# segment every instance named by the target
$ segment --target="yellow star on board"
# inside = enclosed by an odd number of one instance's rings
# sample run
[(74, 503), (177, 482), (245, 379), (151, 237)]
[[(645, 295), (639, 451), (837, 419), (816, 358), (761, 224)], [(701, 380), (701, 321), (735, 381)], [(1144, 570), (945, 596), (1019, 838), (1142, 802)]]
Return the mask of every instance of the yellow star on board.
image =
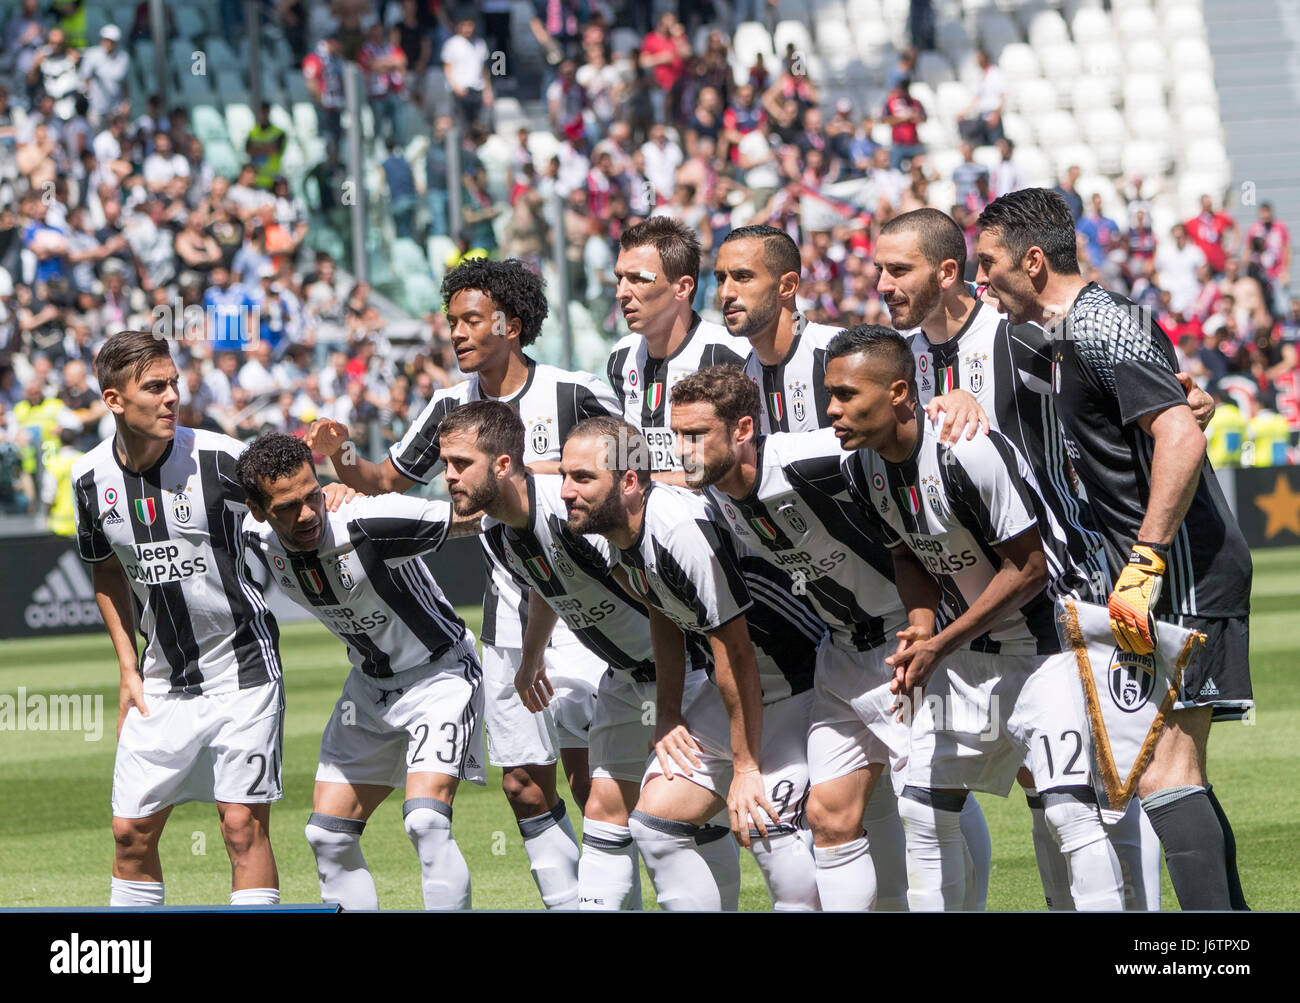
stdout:
[(1294, 492), (1286, 475), (1278, 473), (1273, 493), (1258, 495), (1254, 501), (1255, 505), (1267, 514), (1266, 539), (1270, 539), (1284, 530), (1288, 530), (1300, 537), (1300, 493)]

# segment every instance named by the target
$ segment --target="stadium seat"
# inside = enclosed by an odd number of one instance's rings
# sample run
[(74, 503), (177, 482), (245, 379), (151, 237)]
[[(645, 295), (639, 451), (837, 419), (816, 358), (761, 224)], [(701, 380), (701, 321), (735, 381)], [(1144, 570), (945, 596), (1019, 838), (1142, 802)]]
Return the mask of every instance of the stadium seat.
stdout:
[(1178, 212), (1177, 219), (1186, 219), (1198, 213), (1201, 196), (1208, 193), (1216, 199), (1221, 199), (1230, 179), (1216, 174), (1204, 172), (1188, 172), (1179, 177), (1177, 199)]
[(1164, 106), (1166, 101), (1164, 80), (1158, 75), (1146, 73), (1130, 73), (1126, 78), (1123, 85), (1123, 98), (1126, 109), (1147, 106)]
[(1136, 139), (1125, 144), (1122, 156), (1122, 170), (1125, 175), (1147, 177), (1158, 176), (1164, 173), (1169, 162), (1168, 149), (1165, 145), (1144, 139)]
[[(1027, 18), (1022, 15), (1021, 24), (1025, 25), (1028, 41), (1035, 49), (1041, 50), (1049, 46), (1071, 41), (1066, 23), (1058, 12), (1046, 9), (1040, 9), (1031, 13)], [(1028, 12), (1033, 8), (1026, 8)]]
[(1115, 174), (1120, 171), (1123, 146), (1129, 134), (1122, 115), (1112, 107), (1098, 105), (1079, 112), (1084, 137), (1096, 154), (1098, 167), (1104, 173)]
[(936, 89), (944, 83), (951, 82), (955, 79), (955, 73), (952, 65), (945, 56), (938, 52), (932, 51), (925, 51), (918, 54), (916, 69), (916, 74), (918, 78), (932, 88)]
[(967, 109), (972, 99), (972, 93), (962, 82), (952, 80), (940, 83), (935, 89), (937, 114), (947, 119), (954, 120)]
[(1173, 121), (1168, 111), (1161, 105), (1150, 105), (1146, 106), (1127, 106), (1126, 117), (1129, 133), (1135, 137), (1146, 138), (1160, 142), (1169, 143), (1176, 138)]
[(743, 22), (737, 26), (732, 42), (732, 47), (739, 63), (746, 70), (753, 64), (755, 54), (761, 52), (770, 69), (775, 54), (770, 36), (765, 26), (757, 22)]
[(1034, 136), (1032, 129), (1027, 119), (1022, 115), (1012, 111), (1008, 111), (1003, 114), (1002, 121), (1003, 130), (1006, 137), (1019, 147), (1023, 145), (1032, 145)]
[(1160, 29), (1159, 21), (1154, 11), (1137, 3), (1127, 2), (1114, 5), (1114, 23), (1116, 32), (1122, 42), (1143, 38), (1151, 38), (1156, 36)]
[(206, 33), (206, 26), (202, 18), (196, 9), (192, 7), (171, 5), (172, 17), (177, 30), (181, 35), (196, 38)]
[(256, 124), (256, 116), (252, 110), (247, 104), (236, 102), (228, 102), (225, 109), (225, 117), (231, 146), (238, 152), (242, 153), (248, 135)]
[(796, 53), (812, 54), (814, 50), (813, 41), (804, 22), (793, 20), (783, 20), (776, 24), (772, 36), (773, 47), (778, 57), (784, 57), (788, 45), (793, 44)]
[(414, 240), (407, 238), (400, 238), (394, 241), (391, 250), (392, 263), (396, 273), (404, 278), (410, 276), (417, 275), (426, 276), (431, 274), (425, 253)]
[[(1162, 14), (1162, 29), (1165, 38), (1176, 44), (1178, 40), (1194, 38), (1205, 39), (1207, 30), (1204, 17), (1199, 5), (1195, 3), (1182, 3), (1165, 7)], [(1176, 57), (1173, 61), (1178, 64)]]
[(1082, 47), (1097, 43), (1114, 43), (1114, 33), (1109, 13), (1098, 6), (1091, 6), (1078, 8), (1071, 21), (1071, 32), (1076, 45)]
[(1017, 42), (1006, 46), (999, 57), (997, 65), (1009, 82), (1018, 80), (1039, 78), (1042, 74), (1039, 57), (1029, 45)]
[(1067, 112), (1055, 109), (1030, 118), (1039, 146), (1049, 150), (1054, 148), (1077, 143), (1079, 139), (1078, 129), (1074, 116)]
[(1082, 73), (1082, 63), (1076, 47), (1069, 41), (1044, 46), (1039, 53), (1043, 76), (1050, 80), (1072, 80)]
[(1128, 44), (1124, 49), (1125, 62), (1129, 69), (1144, 72), (1166, 74), (1169, 65), (1164, 44), (1154, 38), (1142, 38)]
[(1180, 108), (1178, 114), (1178, 136), (1185, 143), (1193, 139), (1205, 137), (1222, 138), (1223, 130), (1218, 111), (1212, 104), (1187, 104)]
[(1019, 35), (1013, 21), (1005, 15), (995, 10), (979, 13), (976, 19), (976, 30), (982, 48), (997, 61), (1004, 47), (1019, 41)]
[(1008, 106), (1029, 118), (1049, 113), (1057, 109), (1057, 98), (1054, 90), (1047, 81), (1039, 79), (1022, 79), (1014, 83), (1010, 88)]
[(1173, 96), (1175, 105), (1181, 107), (1191, 104), (1209, 104), (1218, 105), (1217, 92), (1212, 75), (1204, 71), (1188, 71), (1178, 73), (1173, 82)]
[(239, 173), (240, 168), (244, 162), (242, 155), (236, 155), (235, 151), (227, 144), (223, 142), (204, 143), (204, 158), (212, 167), (215, 173), (233, 181)]
[(1001, 162), (1001, 156), (999, 150), (994, 146), (979, 146), (974, 149), (973, 154), (973, 158), (976, 162), (988, 168), (990, 172)]
[(950, 178), (954, 170), (963, 160), (962, 154), (958, 150), (950, 148), (929, 151), (926, 156), (927, 166), (933, 170), (935, 174), (942, 178)]
[(215, 107), (200, 104), (193, 106), (190, 110), (191, 123), (194, 133), (206, 146), (214, 142), (229, 143), (228, 133), (225, 119)]
[(1113, 106), (1119, 102), (1121, 83), (1119, 75), (1095, 75), (1085, 73), (1074, 80), (1072, 87), (1074, 98), (1073, 107), (1077, 110), (1091, 107), (1097, 104)]
[(1213, 62), (1209, 47), (1202, 38), (1188, 36), (1173, 40), (1170, 47), (1169, 65), (1181, 71), (1199, 70), (1208, 73), (1213, 73)]
[(1052, 187), (1056, 182), (1051, 162), (1041, 149), (1035, 146), (1018, 144), (1013, 153), (1012, 161), (1019, 167), (1027, 186), (1036, 187)]
[(1095, 76), (1118, 76), (1124, 71), (1124, 65), (1119, 48), (1111, 43), (1092, 43), (1080, 47), (1080, 57), (1083, 73)]
[(814, 27), (816, 48), (828, 57), (841, 55), (855, 57), (857, 55), (849, 22), (841, 18), (828, 16), (816, 22)]
[(881, 20), (853, 22), (854, 37), (859, 55), (866, 62), (881, 62), (886, 52), (892, 48), (892, 44), (887, 26)]
[(1203, 136), (1187, 142), (1185, 149), (1185, 161), (1199, 172), (1222, 177), (1225, 185), (1231, 173), (1228, 155), (1222, 140), (1212, 136)]
[(1097, 174), (1097, 158), (1091, 147), (1085, 143), (1073, 142), (1063, 144), (1058, 147), (1044, 147), (1044, 151), (1051, 160), (1054, 168), (1054, 178), (1059, 180), (1070, 166), (1078, 166), (1082, 174)]

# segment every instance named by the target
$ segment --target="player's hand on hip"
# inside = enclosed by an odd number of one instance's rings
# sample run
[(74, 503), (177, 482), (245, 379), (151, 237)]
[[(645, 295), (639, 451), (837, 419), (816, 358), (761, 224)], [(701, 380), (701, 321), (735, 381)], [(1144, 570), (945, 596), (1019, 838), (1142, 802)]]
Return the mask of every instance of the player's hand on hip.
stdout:
[(1139, 541), (1134, 544), (1129, 561), (1121, 573), (1109, 598), (1108, 605), (1111, 625), (1117, 644), (1126, 651), (1136, 654), (1145, 655), (1153, 653), (1156, 636), (1156, 623), (1153, 611), (1159, 599), (1166, 563), (1168, 547)]
[(665, 715), (661, 712), (657, 720), (654, 735), (654, 751), (665, 778), (671, 780), (674, 776), (674, 766), (683, 775), (688, 777), (703, 764), (699, 756), (700, 748), (681, 719), (674, 715)]
[(116, 734), (119, 739), (125, 719), (130, 709), (134, 706), (143, 717), (149, 717), (150, 713), (144, 700), (143, 685), (143, 680), (136, 672), (132, 672), (122, 677), (119, 692), (119, 711)]
[(515, 687), (526, 709), (533, 713), (540, 713), (545, 707), (549, 706), (550, 700), (554, 695), (554, 689), (547, 676), (544, 661), (539, 660), (534, 663), (524, 661), (515, 675)]
[(1187, 396), (1187, 402), (1199, 427), (1203, 430), (1207, 427), (1215, 412), (1216, 406), (1213, 397), (1199, 386), (1191, 375), (1185, 372), (1179, 372), (1175, 374)]
[(315, 452), (332, 459), (349, 438), (349, 431), (345, 424), (329, 418), (315, 420), (307, 431), (304, 440), (307, 446)]
[(960, 440), (963, 431), (967, 440), (973, 439), (978, 432), (987, 434), (990, 428), (988, 416), (972, 393), (962, 389), (955, 389), (944, 395), (935, 397), (926, 405), (926, 413), (931, 421), (936, 421), (941, 413), (946, 416), (940, 431), (940, 440), (944, 445), (951, 446)]
[(323, 486), (322, 490), (325, 500), (327, 512), (336, 512), (344, 504), (358, 497), (358, 493), (352, 488), (341, 482), (332, 482)]
[(744, 770), (736, 770), (728, 793), (727, 802), (732, 831), (740, 845), (748, 848), (751, 844), (750, 830), (752, 825), (762, 839), (767, 837), (767, 820), (779, 825), (779, 816), (767, 798), (763, 777), (757, 767)]

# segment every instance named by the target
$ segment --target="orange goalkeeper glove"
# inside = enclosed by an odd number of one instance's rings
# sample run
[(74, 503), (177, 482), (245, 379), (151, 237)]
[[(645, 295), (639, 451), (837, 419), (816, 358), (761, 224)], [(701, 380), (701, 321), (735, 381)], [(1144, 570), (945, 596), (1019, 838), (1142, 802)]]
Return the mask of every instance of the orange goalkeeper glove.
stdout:
[(1159, 599), (1168, 550), (1168, 546), (1139, 542), (1134, 544), (1128, 564), (1121, 573), (1108, 602), (1111, 626), (1118, 645), (1126, 651), (1143, 655), (1152, 654), (1157, 639), (1155, 618), (1152, 612)]

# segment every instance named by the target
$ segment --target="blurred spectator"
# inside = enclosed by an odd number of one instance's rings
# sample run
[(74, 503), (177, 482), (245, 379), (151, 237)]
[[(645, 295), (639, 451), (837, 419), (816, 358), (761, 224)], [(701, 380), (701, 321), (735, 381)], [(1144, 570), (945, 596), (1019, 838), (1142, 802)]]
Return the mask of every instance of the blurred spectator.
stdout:
[(303, 74), (316, 104), (318, 113), (318, 130), (331, 152), (331, 159), (337, 159), (341, 133), (341, 114), (344, 106), (342, 40), (338, 34), (331, 34), (319, 42), (313, 52), (305, 57), (303, 64)]
[(402, 120), (407, 64), (406, 54), (385, 29), (381, 21), (377, 21), (369, 27), (367, 38), (359, 53), (358, 62), (365, 76), (366, 94), (374, 116), (374, 125), (377, 135), (385, 136), (403, 147), (407, 140), (405, 127)]
[(1155, 265), (1159, 273), (1162, 287), (1171, 294), (1171, 309), (1183, 313), (1189, 312), (1194, 308), (1200, 287), (1196, 277), (1198, 268), (1207, 263), (1203, 251), (1190, 241), (1185, 226), (1178, 224), (1171, 229), (1172, 242), (1163, 246), (1155, 255)]
[(1095, 193), (1091, 196), (1089, 208), (1077, 221), (1076, 228), (1084, 237), (1087, 243), (1088, 258), (1093, 267), (1101, 268), (1104, 264), (1111, 247), (1119, 238), (1119, 227), (1114, 221), (1104, 215), (1102, 201), (1100, 194)]
[(1257, 263), (1273, 288), (1273, 309), (1280, 315), (1285, 308), (1287, 290), (1290, 285), (1291, 245), (1289, 230), (1283, 222), (1274, 219), (1272, 205), (1263, 202), (1258, 208), (1258, 217), (1246, 230), (1243, 247), (1243, 264)]
[(489, 54), (487, 46), (481, 38), (475, 38), (476, 25), (473, 18), (466, 16), (458, 20), (456, 33), (445, 42), (440, 55), (448, 85), (452, 90), (456, 115), (463, 129), (478, 122), (484, 109), (490, 109), (493, 102), (493, 92), (488, 64)]
[(380, 165), (388, 198), (388, 209), (393, 221), (397, 238), (409, 238), (412, 233), (412, 226), (417, 204), (417, 192), (413, 173), (395, 138), (389, 138), (387, 142), (388, 155)]
[(1201, 206), (1199, 214), (1184, 223), (1189, 237), (1202, 251), (1214, 274), (1219, 275), (1225, 271), (1230, 243), (1238, 231), (1235, 222), (1223, 212), (1214, 210), (1210, 194), (1201, 195)]
[(249, 133), (245, 145), (245, 152), (254, 168), (256, 185), (264, 189), (270, 189), (276, 176), (280, 173), (282, 157), (287, 144), (287, 136), (283, 129), (271, 122), (270, 115), (271, 105), (263, 101), (259, 107), (256, 121)]
[(1054, 190), (1066, 200), (1076, 224), (1083, 214), (1084, 205), (1082, 197), (1077, 190), (1076, 186), (1082, 170), (1076, 165), (1070, 165), (1067, 169), (1064, 177)]
[(654, 30), (645, 35), (640, 51), (639, 66), (653, 75), (654, 88), (649, 92), (653, 111), (653, 121), (661, 124), (677, 119), (675, 98), (686, 73), (687, 61), (691, 56), (691, 46), (684, 27), (672, 12), (666, 11), (660, 15)]
[(1002, 118), (1006, 95), (1006, 85), (1002, 73), (985, 50), (977, 49), (976, 58), (980, 71), (980, 77), (970, 104), (958, 119), (958, 127), (961, 137), (974, 145), (994, 145), (1003, 137)]
[(919, 140), (918, 125), (926, 121), (926, 113), (921, 103), (909, 94), (910, 78), (905, 76), (898, 80), (886, 100), (881, 118), (892, 128), (892, 147), (890, 151), (890, 167), (898, 169), (913, 157), (921, 155), (925, 151)]
[(79, 75), (86, 89), (89, 105), (89, 119), (96, 125), (115, 112), (126, 113), (129, 109), (129, 85), (130, 59), (128, 53), (120, 47), (121, 32), (118, 26), (110, 24), (101, 29), (99, 46), (86, 51), (80, 62)]

